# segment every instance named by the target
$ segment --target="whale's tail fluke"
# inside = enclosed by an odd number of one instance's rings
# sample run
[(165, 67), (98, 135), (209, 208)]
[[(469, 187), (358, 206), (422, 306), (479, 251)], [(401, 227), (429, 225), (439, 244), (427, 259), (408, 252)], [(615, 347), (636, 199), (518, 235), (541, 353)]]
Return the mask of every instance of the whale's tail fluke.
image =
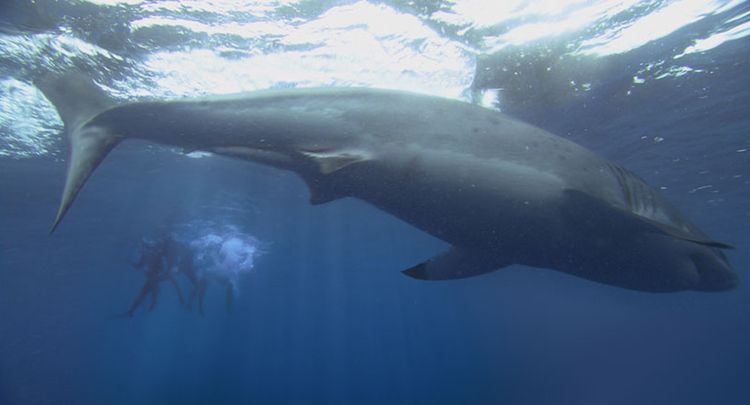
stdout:
[(66, 181), (58, 212), (50, 232), (54, 232), (81, 188), (90, 175), (109, 152), (121, 139), (108, 128), (103, 126), (87, 125), (96, 115), (116, 105), (90, 78), (78, 72), (70, 72), (60, 75), (49, 75), (35, 81), (35, 85), (41, 90), (49, 101), (54, 105), (64, 124), (66, 133), (69, 140), (69, 160)]

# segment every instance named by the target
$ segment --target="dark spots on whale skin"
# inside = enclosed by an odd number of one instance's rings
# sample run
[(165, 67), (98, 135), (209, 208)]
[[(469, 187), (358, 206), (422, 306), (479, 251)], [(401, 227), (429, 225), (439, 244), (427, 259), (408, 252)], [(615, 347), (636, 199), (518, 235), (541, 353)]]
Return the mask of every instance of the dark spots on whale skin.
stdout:
[(563, 162), (567, 160), (567, 157), (565, 155), (561, 154), (559, 155), (557, 155), (558, 160)]
[(472, 130), (472, 132), (476, 134), (477, 133), (479, 132), (479, 128), (475, 127), (473, 127)]

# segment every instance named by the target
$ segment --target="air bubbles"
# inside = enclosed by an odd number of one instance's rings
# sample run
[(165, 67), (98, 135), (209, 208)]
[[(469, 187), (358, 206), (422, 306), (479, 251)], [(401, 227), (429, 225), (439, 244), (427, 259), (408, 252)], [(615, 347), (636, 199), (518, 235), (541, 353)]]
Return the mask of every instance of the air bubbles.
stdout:
[(14, 79), (0, 80), (0, 131), (3, 135), (0, 139), (0, 156), (7, 156), (15, 158), (25, 158), (44, 155), (50, 153), (60, 135), (61, 123), (56, 113), (49, 103), (34, 86), (28, 83)]
[(687, 193), (693, 194), (699, 191), (708, 191), (712, 189), (713, 187), (713, 185), (709, 184), (707, 185), (703, 185), (692, 189)]
[(486, 108), (497, 109), (499, 110), (500, 97), (500, 93), (501, 89), (486, 89), (482, 92), (480, 104), (481, 105)]
[[(639, 138), (643, 141), (646, 141), (651, 140), (651, 142), (655, 144), (661, 143), (666, 140), (665, 139), (664, 137), (656, 135), (651, 137), (647, 135), (643, 135)], [(675, 162), (680, 160), (678, 159), (673, 161), (675, 161)]]

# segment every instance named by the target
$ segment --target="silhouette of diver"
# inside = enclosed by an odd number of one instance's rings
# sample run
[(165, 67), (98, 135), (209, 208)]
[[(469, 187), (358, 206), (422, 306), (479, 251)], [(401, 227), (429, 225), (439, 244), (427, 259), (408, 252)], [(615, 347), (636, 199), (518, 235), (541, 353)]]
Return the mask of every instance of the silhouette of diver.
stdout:
[(146, 279), (142, 288), (133, 303), (125, 314), (129, 317), (132, 317), (137, 309), (142, 305), (147, 296), (151, 295), (151, 303), (148, 309), (151, 312), (157, 304), (160, 290), (159, 284), (164, 281), (170, 281), (175, 288), (181, 304), (185, 304), (182, 292), (177, 281), (174, 276), (175, 267), (176, 265), (178, 270), (184, 267), (181, 263), (184, 256), (181, 245), (177, 242), (170, 238), (162, 238), (155, 241), (143, 240), (141, 255), (137, 262), (131, 263), (138, 269), (144, 269)]
[[(201, 317), (204, 313), (204, 303), (209, 280), (217, 283), (226, 289), (226, 311), (232, 313), (239, 273), (251, 268), (255, 250), (247, 241), (234, 235), (219, 235), (212, 233), (188, 242), (183, 242), (170, 233), (155, 240), (143, 239), (141, 247), (141, 254), (138, 261), (131, 263), (135, 268), (144, 270), (146, 280), (131, 306), (121, 317), (132, 317), (150, 295), (151, 301), (147, 311), (151, 311), (157, 306), (160, 289), (160, 284), (168, 280), (175, 288), (181, 304), (191, 310), (197, 299), (197, 310)], [(181, 274), (189, 280), (191, 290), (186, 303), (177, 278)]]
[(209, 280), (218, 283), (225, 289), (226, 297), (226, 309), (228, 313), (232, 313), (234, 304), (235, 292), (238, 281), (239, 272), (251, 266), (255, 249), (248, 250), (243, 240), (231, 235), (219, 236), (215, 234), (208, 234), (203, 237), (193, 241), (191, 245), (197, 253), (195, 258), (199, 265), (200, 271), (197, 276), (197, 283), (194, 292), (198, 296), (200, 304), (199, 312), (202, 316), (202, 304)]
[(187, 308), (191, 311), (197, 297), (198, 305), (198, 312), (202, 317), (203, 313), (203, 306), (207, 284), (205, 278), (196, 271), (193, 253), (189, 246), (172, 239), (169, 244), (171, 256), (177, 261), (176, 272), (186, 277), (190, 283), (192, 288), (188, 299)]

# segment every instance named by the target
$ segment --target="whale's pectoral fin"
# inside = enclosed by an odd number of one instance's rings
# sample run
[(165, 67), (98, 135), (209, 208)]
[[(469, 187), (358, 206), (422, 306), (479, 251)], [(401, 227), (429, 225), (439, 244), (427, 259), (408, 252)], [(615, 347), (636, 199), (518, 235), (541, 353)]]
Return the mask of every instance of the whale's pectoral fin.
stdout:
[(114, 105), (104, 92), (89, 78), (77, 72), (73, 72), (58, 76), (47, 76), (34, 83), (54, 105), (64, 124), (70, 143), (70, 157), (65, 185), (61, 202), (51, 232), (57, 227), (84, 183), (104, 158), (120, 140), (121, 138), (106, 127), (91, 125), (86, 125), (89, 120)]
[[(568, 189), (564, 191), (566, 198), (563, 207), (563, 212), (573, 226), (597, 227), (599, 231), (604, 231), (609, 233), (618, 232), (653, 232), (665, 234), (675, 238), (702, 245), (722, 249), (733, 249), (731, 245), (708, 239), (702, 235), (693, 233), (675, 226), (657, 221), (611, 205), (582, 191)], [(596, 221), (586, 221), (586, 218), (596, 218)]]
[(333, 150), (329, 151), (301, 151), (300, 153), (317, 163), (319, 169), (322, 174), (327, 175), (353, 164), (370, 160), (372, 159), (366, 152), (358, 150)]
[(345, 193), (333, 186), (329, 180), (331, 175), (346, 167), (356, 164), (372, 160), (372, 156), (365, 151), (356, 149), (332, 149), (328, 150), (302, 150), (298, 151), (317, 167), (319, 173), (306, 175), (302, 176), (308, 186), (310, 193), (310, 203), (313, 205), (323, 204), (344, 197)]
[(226, 156), (265, 164), (284, 169), (289, 169), (293, 163), (292, 159), (288, 156), (282, 153), (276, 152), (241, 146), (220, 146), (216, 147), (201, 148), (210, 152)]
[(511, 264), (513, 264), (509, 261), (483, 251), (456, 247), (452, 247), (450, 250), (431, 259), (401, 272), (406, 275), (421, 280), (451, 280), (472, 277), (491, 272)]

